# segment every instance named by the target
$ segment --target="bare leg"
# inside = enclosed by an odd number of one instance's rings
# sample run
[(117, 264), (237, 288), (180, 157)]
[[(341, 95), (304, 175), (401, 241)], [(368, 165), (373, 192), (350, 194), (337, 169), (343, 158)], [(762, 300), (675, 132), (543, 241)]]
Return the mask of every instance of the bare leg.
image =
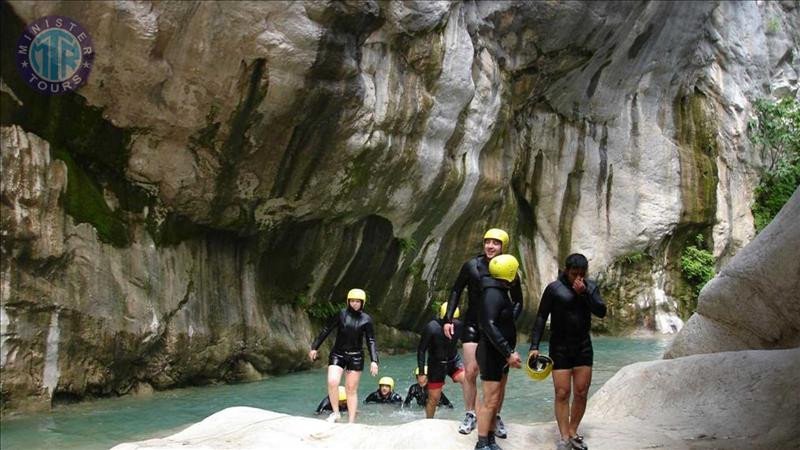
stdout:
[(555, 392), (555, 414), (561, 438), (565, 440), (569, 438), (569, 412), (570, 408), (569, 403), (571, 388), (572, 369), (566, 369), (562, 370), (556, 370), (552, 371), (553, 380)]
[(464, 343), (462, 346), (465, 372), (464, 377), (464, 381), (462, 384), (462, 390), (464, 398), (465, 410), (472, 411), (476, 410), (477, 387), (477, 377), (479, 372), (479, 368), (477, 363), (476, 356), (477, 343)]
[(499, 399), (499, 392), (502, 388), (502, 382), (488, 381), (482, 381), (483, 393), (483, 398), (479, 405), (477, 420), (478, 436), (488, 436), (489, 432), (493, 430), (495, 424), (495, 420)]
[(348, 415), (349, 423), (354, 423), (356, 417), (358, 405), (358, 395), (357, 390), (361, 374), (361, 371), (355, 371), (347, 370), (345, 377), (345, 387), (347, 394)]
[(428, 389), (428, 397), (426, 407), (426, 418), (433, 418), (441, 396), (442, 388), (436, 389)]
[(335, 365), (328, 365), (327, 382), (327, 386), (328, 394), (332, 409), (334, 413), (339, 413), (339, 402), (338, 387), (344, 370), (342, 367)]
[(573, 393), (572, 404), (570, 410), (570, 419), (568, 431), (570, 437), (576, 436), (578, 427), (582, 419), (586, 406), (590, 384), (591, 384), (592, 370), (592, 366), (578, 366), (573, 369)]

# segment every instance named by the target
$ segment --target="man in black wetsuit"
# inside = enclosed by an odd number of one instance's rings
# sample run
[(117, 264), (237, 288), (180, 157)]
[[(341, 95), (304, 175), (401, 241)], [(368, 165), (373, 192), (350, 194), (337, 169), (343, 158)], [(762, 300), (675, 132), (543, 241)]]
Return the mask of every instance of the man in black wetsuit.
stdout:
[[(543, 293), (531, 335), (530, 355), (539, 355), (539, 346), (548, 316), (551, 316), (550, 325), (550, 356), (554, 363), (552, 374), (555, 392), (555, 414), (561, 436), (559, 449), (587, 449), (583, 438), (577, 431), (585, 410), (592, 375), (593, 353), (590, 331), (592, 314), (601, 318), (606, 316), (606, 307), (595, 282), (585, 279), (588, 268), (588, 261), (583, 254), (572, 254), (566, 258), (564, 271), (559, 275), (558, 279), (547, 286)], [(572, 405), (569, 404), (572, 387)]]
[[(426, 407), (428, 401), (427, 378), (424, 374), (427, 371), (423, 369), (421, 376), (419, 368), (415, 368), (414, 374), (418, 381), (409, 387), (407, 395), (404, 401), (404, 407), (408, 407), (414, 399), (416, 401), (418, 406)], [(452, 409), (453, 405), (443, 392), (442, 392), (438, 402), (438, 407), (446, 407)]]
[(378, 383), (378, 389), (367, 396), (364, 402), (367, 403), (394, 404), (400, 404), (404, 401), (400, 395), (393, 391), (395, 383), (392, 377), (382, 377)]
[(519, 368), (523, 365), (516, 349), (515, 303), (511, 300), (509, 292), (512, 287), (512, 283), (517, 277), (518, 262), (514, 256), (504, 254), (494, 257), (489, 263), (489, 272), (491, 276), (482, 278), (483, 298), (479, 312), (480, 339), (476, 351), (476, 357), (479, 367), (483, 390), (483, 401), (479, 406), (477, 423), (478, 433), (478, 440), (475, 450), (501, 450), (494, 440), (497, 412), (507, 383), (509, 367)]
[[(457, 307), (453, 315), (453, 339), (445, 337), (443, 330), (443, 320), (447, 310), (447, 303), (442, 303), (438, 317), (428, 322), (423, 330), (417, 352), (418, 365), (416, 370), (420, 371), (417, 379), (420, 384), (426, 383), (429, 395), (426, 406), (426, 418), (433, 418), (442, 393), (445, 377), (449, 375), (454, 382), (463, 383), (464, 377), (464, 367), (460, 356), (457, 351), (457, 340), (461, 335), (463, 328), (462, 323), (457, 319), (461, 313)], [(424, 373), (427, 366), (428, 372)]]
[[(481, 278), (488, 276), (488, 265), (491, 259), (504, 252), (509, 250), (509, 236), (504, 230), (493, 228), (485, 233), (483, 241), (483, 254), (477, 256), (464, 263), (451, 290), (447, 312), (445, 318), (444, 333), (447, 338), (453, 338), (453, 313), (458, 306), (463, 289), (467, 286), (468, 292), (468, 303), (464, 320), (464, 330), (461, 338), (463, 355), (465, 367), (465, 377), (462, 387), (466, 412), (463, 422), (459, 427), (459, 433), (468, 434), (475, 428), (476, 420), (475, 409), (477, 390), (478, 365), (475, 357), (477, 345), (479, 341), (478, 312), (482, 295)], [(522, 311), (523, 298), (520, 281), (516, 278), (511, 287), (511, 297), (516, 306), (514, 319), (518, 318)], [(506, 433), (505, 427), (498, 414), (496, 421), (497, 437), (506, 438)], [(502, 408), (503, 399), (501, 395), (498, 411)]]
[[(326, 411), (333, 412), (329, 396), (326, 394), (324, 398), (319, 403), (315, 412), (318, 415)], [(346, 391), (344, 386), (338, 386), (338, 399), (339, 411), (347, 411)]]
[(327, 420), (333, 422), (339, 419), (338, 398), (338, 388), (342, 375), (346, 369), (345, 384), (347, 398), (349, 423), (353, 423), (356, 417), (358, 400), (357, 389), (364, 363), (363, 352), (363, 344), (366, 339), (371, 359), (370, 372), (374, 377), (378, 372), (378, 355), (373, 325), (371, 317), (362, 311), (366, 298), (366, 293), (360, 289), (351, 289), (347, 296), (347, 307), (332, 317), (314, 341), (309, 352), (309, 358), (313, 361), (317, 358), (320, 345), (333, 330), (337, 329), (336, 339), (330, 354), (327, 378), (328, 391), (333, 410)]

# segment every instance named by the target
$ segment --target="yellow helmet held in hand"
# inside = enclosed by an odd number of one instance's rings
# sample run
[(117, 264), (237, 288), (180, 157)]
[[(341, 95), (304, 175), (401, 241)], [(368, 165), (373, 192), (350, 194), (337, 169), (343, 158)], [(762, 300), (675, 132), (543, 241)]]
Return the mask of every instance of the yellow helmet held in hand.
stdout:
[(338, 399), (341, 403), (341, 401), (346, 401), (347, 397), (346, 391), (344, 386), (338, 386)]
[[(439, 312), (439, 318), (443, 320), (445, 316), (447, 311), (447, 306), (448, 304), (449, 303), (445, 302), (440, 305)], [(460, 314), (460, 310), (457, 306), (456, 308), (453, 315), (453, 319), (455, 319), (459, 318)]]
[(510, 239), (508, 234), (504, 230), (496, 228), (492, 228), (487, 231), (484, 235), (483, 239), (493, 239), (501, 241), (503, 253), (504, 252), (508, 251), (507, 247)]
[(534, 358), (533, 355), (529, 355), (525, 367), (527, 375), (534, 381), (541, 381), (547, 378), (551, 373), (553, 366), (553, 360), (549, 357), (545, 355), (539, 355)]
[(395, 384), (393, 378), (389, 377), (381, 377), (378, 383), (380, 385), (386, 385), (390, 387), (393, 391)]
[(504, 280), (509, 282), (513, 281), (516, 276), (519, 267), (519, 263), (513, 255), (505, 254), (501, 254), (491, 259), (489, 266), (489, 272), (492, 277)]
[(366, 301), (366, 294), (364, 290), (356, 288), (354, 288), (349, 291), (347, 295), (347, 301), (352, 300), (350, 299), (361, 300), (363, 305)]

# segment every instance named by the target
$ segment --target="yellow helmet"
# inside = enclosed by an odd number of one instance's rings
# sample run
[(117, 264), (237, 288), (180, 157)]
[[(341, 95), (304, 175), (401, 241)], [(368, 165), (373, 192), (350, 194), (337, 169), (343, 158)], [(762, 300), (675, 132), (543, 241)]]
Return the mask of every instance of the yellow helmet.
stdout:
[[(440, 305), (439, 312), (439, 318), (443, 320), (445, 316), (447, 311), (447, 306), (448, 304), (449, 303), (445, 302)], [(454, 312), (453, 317), (455, 319), (459, 318), (460, 314), (460, 309), (457, 307)]]
[(349, 291), (347, 295), (347, 301), (351, 300), (352, 299), (361, 300), (363, 305), (366, 301), (366, 294), (364, 290), (356, 288), (354, 288)]
[(508, 234), (504, 230), (496, 228), (492, 228), (487, 231), (484, 235), (483, 239), (493, 239), (501, 241), (503, 253), (508, 251), (507, 247), (510, 239)]
[[(419, 367), (416, 367), (414, 370), (414, 375), (416, 376), (420, 375), (419, 371)], [(426, 375), (428, 371), (428, 367), (427, 364), (424, 368), (424, 372), (423, 375)]]
[(551, 373), (553, 366), (553, 360), (549, 357), (545, 355), (540, 355), (534, 359), (533, 355), (529, 355), (525, 368), (528, 376), (535, 381), (541, 381), (547, 378)]
[(513, 281), (517, 273), (519, 267), (519, 263), (513, 255), (505, 254), (501, 254), (491, 259), (489, 266), (489, 272), (492, 277), (501, 279), (509, 282)]
[(378, 385), (388, 385), (393, 391), (395, 383), (392, 377), (383, 377), (379, 379)]
[(347, 396), (346, 391), (344, 386), (338, 386), (338, 399), (341, 403), (341, 401), (345, 401), (347, 398)]

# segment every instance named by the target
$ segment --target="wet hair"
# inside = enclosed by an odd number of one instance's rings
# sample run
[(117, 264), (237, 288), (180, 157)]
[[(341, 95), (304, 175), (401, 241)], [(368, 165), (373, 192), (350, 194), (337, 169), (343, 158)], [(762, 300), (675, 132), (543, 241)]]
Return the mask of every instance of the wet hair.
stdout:
[(572, 268), (588, 270), (588, 260), (583, 254), (575, 253), (568, 256), (565, 261), (565, 269), (568, 270)]

